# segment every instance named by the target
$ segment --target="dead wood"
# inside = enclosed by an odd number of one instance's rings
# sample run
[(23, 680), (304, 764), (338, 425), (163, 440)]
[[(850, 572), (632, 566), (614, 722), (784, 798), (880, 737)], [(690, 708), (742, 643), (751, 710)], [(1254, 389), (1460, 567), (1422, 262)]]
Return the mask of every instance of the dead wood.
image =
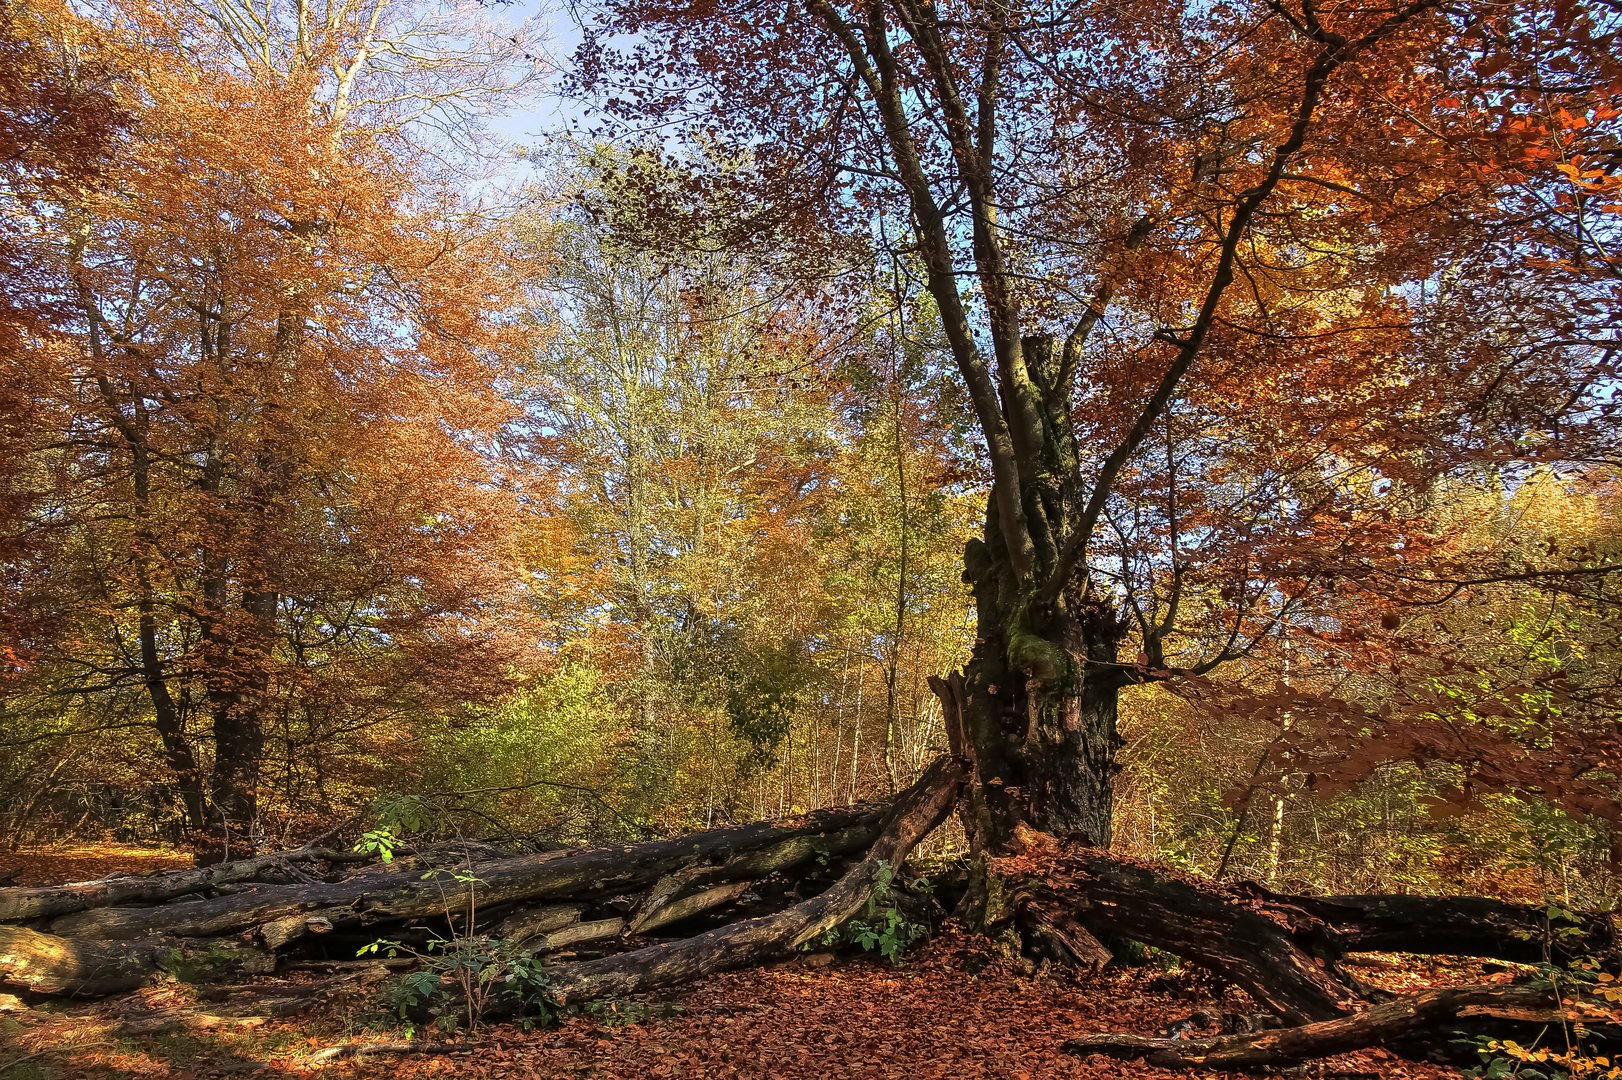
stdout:
[(1106, 852), (1027, 833), (1020, 838), (1026, 853), (1003, 863), (1013, 873), (1013, 905), (1045, 924), (1058, 912), (1070, 912), (1094, 934), (1109, 934), (1145, 942), (1198, 963), (1245, 990), (1256, 1002), (1288, 1023), (1304, 1023), (1344, 1015), (1364, 1003), (1360, 994), (1335, 971), (1336, 951), (1316, 919), (1292, 927), (1240, 903), (1222, 890), (1109, 856)]
[(898, 797), (880, 833), (863, 859), (826, 891), (776, 914), (732, 923), (696, 936), (587, 962), (559, 967), (550, 975), (552, 988), (568, 1000), (595, 1000), (681, 984), (712, 973), (784, 958), (828, 929), (840, 925), (861, 910), (883, 873), (892, 872), (915, 846), (945, 818), (954, 805), (963, 777), (963, 767), (956, 758), (938, 759), (914, 786)]
[(448, 1055), (471, 1052), (484, 1048), (487, 1044), (480, 1042), (462, 1043), (384, 1042), (343, 1044), (323, 1049), (311, 1057), (314, 1062), (325, 1063), (373, 1055)]
[(309, 847), (189, 870), (125, 876), (57, 886), (0, 888), (0, 923), (48, 918), (93, 908), (127, 904), (156, 903), (203, 892), (224, 885), (254, 881), (294, 864), (318, 862), (337, 864), (365, 862), (375, 857), (367, 854), (317, 847)]
[(1103, 1054), (1169, 1068), (1217, 1068), (1248, 1069), (1285, 1066), (1375, 1046), (1434, 1045), (1446, 1040), (1455, 1026), (1478, 1026), (1486, 1019), (1538, 1024), (1615, 1024), (1621, 1019), (1615, 1007), (1597, 999), (1563, 996), (1548, 987), (1487, 985), (1436, 990), (1384, 1002), (1347, 1016), (1295, 1026), (1251, 1033), (1203, 1038), (1165, 1038), (1118, 1034), (1083, 1037), (1066, 1043), (1065, 1050), (1078, 1055)]
[[(792, 821), (751, 824), (632, 845), (501, 858), (472, 864), (473, 893), (480, 909), (553, 899), (598, 898), (638, 891), (681, 869), (701, 868), (694, 882), (753, 877), (805, 863), (822, 854), (842, 854), (867, 848), (885, 811), (881, 805), (822, 810)], [(376, 867), (362, 880), (267, 886), (193, 902), (132, 907), (99, 906), (59, 917), (48, 925), (52, 933), (80, 938), (129, 939), (155, 934), (183, 937), (216, 937), (274, 924), (284, 934), (286, 919), (325, 920), (334, 929), (430, 917), (445, 911), (447, 894), (458, 890), (448, 876), (424, 878), (420, 867), (388, 872)]]
[(101, 996), (135, 989), (167, 976), (234, 978), (273, 971), (276, 958), (261, 948), (231, 942), (202, 942), (155, 938), (132, 943), (63, 937), (15, 926), (0, 926), (0, 984), (52, 995)]

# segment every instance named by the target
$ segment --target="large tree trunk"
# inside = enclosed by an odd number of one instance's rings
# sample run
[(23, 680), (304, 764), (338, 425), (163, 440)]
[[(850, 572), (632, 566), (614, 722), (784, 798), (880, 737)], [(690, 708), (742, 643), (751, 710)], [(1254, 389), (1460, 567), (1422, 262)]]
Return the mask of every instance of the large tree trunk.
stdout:
[[(971, 884), (958, 915), (983, 930), (1005, 930), (1014, 923), (1002, 902), (991, 860), (1008, 849), (1021, 825), (1107, 848), (1112, 838), (1113, 788), (1118, 765), (1117, 698), (1121, 682), (1118, 655), (1126, 628), (1107, 604), (1072, 587), (1044, 606), (1032, 601), (1032, 586), (1014, 571), (998, 520), (998, 501), (989, 500), (984, 535), (966, 544), (964, 580), (970, 585), (976, 602), (978, 636), (964, 672), (929, 681), (940, 700), (952, 751), (969, 762), (972, 776), (961, 814), (972, 848)], [(1059, 492), (1029, 499), (1032, 517), (1049, 514), (1066, 501)], [(1034, 937), (1065, 937), (1064, 927), (1036, 927)]]
[(1125, 628), (1105, 603), (1068, 594), (1038, 616), (1008, 565), (992, 507), (983, 540), (970, 541), (965, 553), (965, 580), (971, 585), (977, 606), (978, 636), (965, 673), (930, 683), (942, 701), (954, 752), (970, 761), (974, 772), (964, 821), (978, 852), (996, 853), (1006, 847), (1020, 823), (1054, 835), (1085, 837), (1089, 843), (1106, 848), (1112, 838), (1113, 786), (1120, 740), (1116, 727), (1120, 671), (1117, 660)]

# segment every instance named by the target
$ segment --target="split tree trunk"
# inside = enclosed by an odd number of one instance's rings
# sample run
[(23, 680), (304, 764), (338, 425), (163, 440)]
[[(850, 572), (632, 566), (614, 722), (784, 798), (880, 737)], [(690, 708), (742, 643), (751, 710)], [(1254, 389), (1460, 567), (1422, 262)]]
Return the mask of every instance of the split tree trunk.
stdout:
[(782, 959), (827, 930), (839, 926), (862, 910), (883, 875), (894, 873), (915, 846), (946, 818), (956, 803), (965, 774), (956, 759), (941, 758), (929, 768), (919, 782), (898, 797), (879, 834), (863, 859), (824, 892), (775, 914), (729, 924), (690, 938), (562, 968), (552, 975), (552, 987), (572, 1000), (593, 1000), (686, 983), (712, 973)]
[(1442, 1048), (1447, 1025), (1480, 1030), (1497, 1022), (1544, 1023), (1566, 1020), (1611, 1026), (1613, 1037), (1622, 1019), (1613, 1003), (1540, 986), (1474, 987), (1397, 999), (1367, 988), (1340, 966), (1349, 953), (1387, 949), (1532, 961), (1590, 956), (1615, 964), (1616, 938), (1610, 914), (1576, 914), (1552, 928), (1546, 909), (1474, 897), (1369, 896), (1318, 898), (1276, 895), (1254, 885), (1221, 886), (1133, 862), (1028, 830), (1019, 830), (1011, 855), (994, 866), (1007, 882), (1009, 906), (1044, 923), (1069, 913), (1089, 931), (1139, 940), (1189, 959), (1241, 988), (1270, 1014), (1293, 1026), (1249, 1035), (1187, 1040), (1121, 1035), (1089, 1037), (1066, 1044), (1073, 1052), (1138, 1057), (1157, 1065), (1243, 1068), (1282, 1065), (1374, 1045), (1387, 1045), (1414, 1057)]

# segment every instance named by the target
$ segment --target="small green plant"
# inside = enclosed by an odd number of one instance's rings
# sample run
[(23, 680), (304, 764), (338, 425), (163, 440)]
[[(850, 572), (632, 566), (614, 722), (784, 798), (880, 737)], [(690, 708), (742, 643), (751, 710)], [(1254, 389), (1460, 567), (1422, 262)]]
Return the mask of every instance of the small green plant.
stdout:
[(377, 855), (385, 863), (391, 862), (404, 842), (404, 838), (423, 829), (431, 816), (429, 807), (422, 798), (410, 795), (385, 794), (377, 799), (373, 808), (376, 825), (362, 833), (353, 850), (358, 852)]
[(390, 828), (380, 827), (365, 831), (352, 849), (360, 853), (378, 855), (384, 863), (392, 862), (399, 840)]
[(419, 949), (398, 940), (380, 939), (360, 948), (357, 955), (413, 956), (423, 966), (402, 976), (387, 991), (386, 1000), (398, 1017), (405, 1020), (424, 1006), (434, 1006), (449, 997), (460, 1007), (440, 1012), (435, 1022), (442, 1030), (451, 1031), (464, 1022), (469, 1029), (476, 1029), (491, 1006), (499, 1000), (512, 1005), (525, 1026), (549, 1022), (558, 1013), (559, 1003), (551, 991), (544, 966), (537, 957), (506, 940), (477, 934), (479, 877), (469, 868), (433, 868), (422, 874), (423, 880), (455, 882), (455, 890), (440, 889), (448, 930), (445, 934), (423, 927), (428, 937)]
[(423, 967), (400, 976), (386, 991), (385, 1001), (400, 1020), (411, 1018), (419, 1009), (452, 1000), (459, 1008), (441, 1012), (434, 1023), (447, 1032), (465, 1024), (468, 1029), (476, 1029), (492, 1005), (498, 1002), (511, 1005), (525, 1027), (552, 1022), (562, 1009), (551, 989), (545, 968), (540, 959), (505, 939), (458, 934), (447, 937), (434, 935), (419, 949), (398, 941), (380, 940), (363, 947), (359, 954), (408, 955), (420, 960)]
[[(930, 934), (928, 925), (909, 920), (896, 902), (894, 892), (894, 871), (888, 862), (881, 862), (875, 884), (862, 913), (839, 926), (830, 928), (813, 941), (824, 948), (844, 944), (855, 945), (866, 951), (876, 951), (892, 964), (896, 964), (907, 951)], [(928, 894), (932, 887), (927, 878), (919, 880), (925, 883), (921, 891), (914, 882), (914, 889)]]

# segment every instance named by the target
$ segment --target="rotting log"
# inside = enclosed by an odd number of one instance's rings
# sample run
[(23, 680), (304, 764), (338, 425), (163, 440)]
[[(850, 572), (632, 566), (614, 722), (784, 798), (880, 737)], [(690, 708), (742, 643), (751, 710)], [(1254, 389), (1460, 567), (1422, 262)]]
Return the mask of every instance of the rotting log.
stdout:
[(61, 916), (93, 908), (135, 904), (156, 904), (226, 885), (261, 880), (263, 876), (295, 864), (321, 862), (333, 864), (366, 862), (374, 855), (316, 847), (303, 848), (190, 870), (126, 876), (57, 886), (0, 888), (0, 924)]
[(275, 968), (275, 956), (264, 950), (233, 942), (200, 942), (155, 938), (130, 943), (65, 937), (15, 926), (0, 926), (0, 984), (42, 994), (80, 996), (101, 996), (133, 990), (167, 976), (230, 978), (267, 973)]
[(1434, 990), (1377, 1004), (1341, 1018), (1251, 1033), (1200, 1038), (1165, 1038), (1115, 1034), (1083, 1037), (1064, 1043), (1065, 1050), (1076, 1055), (1102, 1054), (1168, 1068), (1254, 1069), (1286, 1066), (1375, 1046), (1433, 1046), (1445, 1041), (1456, 1026), (1479, 1027), (1485, 1020), (1541, 1025), (1582, 1024), (1590, 1028), (1622, 1022), (1615, 1005), (1593, 998), (1558, 994), (1551, 987), (1486, 985)]
[(1027, 904), (1021, 914), (1026, 934), (1034, 946), (1048, 959), (1091, 973), (1101, 972), (1113, 959), (1111, 951), (1066, 908), (1033, 900)]
[(627, 925), (627, 933), (643, 934), (726, 905), (738, 899), (754, 885), (753, 881), (745, 880), (717, 885), (712, 887), (675, 896), (656, 906), (650, 906), (639, 911)]
[[(871, 843), (886, 809), (882, 805), (820, 810), (788, 822), (760, 823), (629, 845), (500, 858), (474, 864), (473, 896), (480, 910), (508, 904), (609, 896), (639, 891), (680, 870), (693, 870), (693, 885), (753, 877), (831, 856), (864, 850)], [(47, 926), (52, 933), (79, 938), (132, 939), (154, 934), (181, 937), (216, 937), (246, 931), (293, 917), (327, 920), (334, 929), (436, 916), (445, 910), (446, 882), (424, 878), (420, 868), (389, 873), (374, 867), (361, 884), (349, 881), (267, 886), (196, 901), (135, 907), (92, 907), (58, 917)]]
[(998, 862), (999, 871), (1009, 876), (1012, 906), (1040, 924), (1044, 911), (1072, 912), (1080, 923), (1095, 934), (1106, 933), (1142, 941), (1198, 963), (1245, 990), (1258, 1004), (1288, 1023), (1298, 1024), (1344, 1016), (1364, 1003), (1359, 993), (1336, 969), (1337, 954), (1321, 923), (1307, 918), (1291, 927), (1217, 889), (1193, 879), (1110, 856), (1101, 850), (1061, 842), (1024, 829), (1016, 839), (1022, 853)]
[[(90, 996), (122, 992), (176, 973), (195, 980), (224, 979), (272, 969), (280, 952), (292, 951), (314, 936), (331, 936), (340, 950), (352, 950), (357, 936), (410, 933), (413, 925), (448, 918), (456, 924), (470, 890), (500, 937), (527, 938), (538, 952), (645, 931), (726, 906), (758, 882), (756, 876), (822, 870), (823, 862), (859, 854), (872, 844), (889, 807), (859, 806), (820, 811), (785, 822), (759, 823), (626, 846), (487, 859), (465, 867), (471, 884), (424, 874), (421, 858), (391, 867), (374, 864), (343, 880), (243, 886), (235, 883), (279, 863), (275, 855), (193, 871), (44, 890), (21, 890), (11, 910), (36, 913), (79, 906), (49, 922), (49, 933), (30, 926), (0, 925), (0, 985), (42, 993)], [(144, 906), (95, 906), (111, 896), (173, 897)], [(242, 888), (204, 899), (188, 899), (206, 880), (217, 890)], [(621, 900), (655, 892), (634, 905), (637, 928)]]
[(915, 785), (899, 795), (880, 832), (863, 858), (824, 892), (774, 914), (727, 924), (696, 936), (604, 958), (555, 968), (548, 977), (553, 990), (571, 1001), (603, 999), (681, 984), (713, 973), (784, 958), (825, 931), (842, 924), (862, 909), (884, 873), (901, 864), (913, 847), (945, 819), (956, 802), (964, 773), (960, 760), (947, 757), (934, 762)]
[(1609, 913), (1548, 913), (1546, 908), (1475, 897), (1351, 896), (1316, 898), (1275, 894), (1253, 884), (1218, 885), (1021, 829), (1013, 855), (997, 862), (1009, 879), (1009, 903), (1035, 942), (1062, 942), (1068, 916), (1093, 932), (1138, 940), (1186, 958), (1245, 990), (1260, 1006), (1290, 1025), (1342, 1017), (1386, 996), (1372, 990), (1340, 965), (1349, 954), (1368, 951), (1397, 951), (1468, 956), (1532, 963), (1593, 957), (1614, 966), (1617, 940)]
[(521, 908), (502, 917), (491, 930), (491, 935), (517, 943), (522, 943), (537, 936), (557, 931), (578, 922), (587, 909), (585, 904), (550, 904), (532, 908)]
[(1618, 941), (1610, 913), (1558, 912), (1551, 916), (1547, 907), (1515, 904), (1474, 896), (1351, 895), (1318, 897), (1278, 896), (1256, 890), (1272, 902), (1296, 907), (1329, 925), (1341, 952), (1399, 952), (1488, 958), (1520, 963), (1565, 962), (1612, 953)]

